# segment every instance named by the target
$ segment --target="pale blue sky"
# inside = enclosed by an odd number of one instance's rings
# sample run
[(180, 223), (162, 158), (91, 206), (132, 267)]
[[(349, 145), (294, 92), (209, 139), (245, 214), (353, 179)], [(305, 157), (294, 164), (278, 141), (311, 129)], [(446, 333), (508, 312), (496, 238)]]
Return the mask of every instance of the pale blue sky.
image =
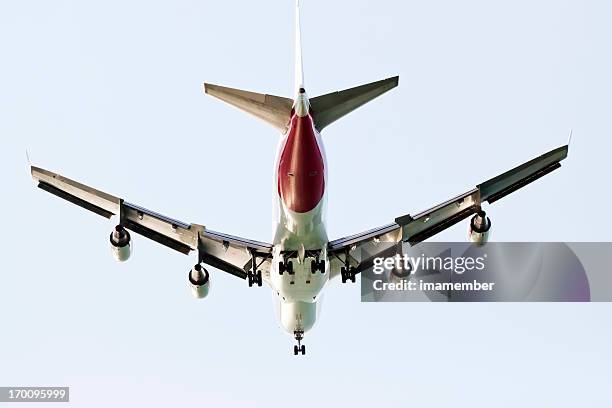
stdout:
[[(610, 406), (611, 304), (360, 304), (359, 287), (333, 282), (326, 291), (322, 318), (307, 338), (307, 358), (292, 356), (292, 340), (277, 327), (270, 292), (216, 271), (210, 296), (202, 302), (192, 299), (186, 287), (187, 272), (194, 260), (136, 236), (134, 256), (125, 264), (114, 263), (107, 244), (111, 223), (34, 188), (29, 178), (24, 151), (27, 146), (35, 163), (180, 220), (260, 240), (270, 240), (273, 157), (278, 136), (275, 130), (201, 93), (202, 81), (287, 96), (293, 94), (293, 1), (33, 1), (0, 2), (0, 124), (4, 227), (0, 278), (0, 385), (71, 385), (72, 406), (105, 407), (120, 399), (125, 405), (270, 407), (365, 406), (388, 404), (498, 406)], [(398, 215), (418, 212), (565, 142), (570, 128), (575, 129), (570, 154), (562, 169), (495, 204), (490, 210), (496, 241), (610, 241), (609, 201), (612, 94), (610, 47), (612, 4), (606, 1), (303, 1), (302, 23), (306, 85), (311, 96), (400, 74), (400, 87), (328, 128), (324, 133), (329, 165), (329, 235), (334, 238), (390, 222)], [(464, 240), (466, 225), (459, 224), (438, 237), (443, 240)]]

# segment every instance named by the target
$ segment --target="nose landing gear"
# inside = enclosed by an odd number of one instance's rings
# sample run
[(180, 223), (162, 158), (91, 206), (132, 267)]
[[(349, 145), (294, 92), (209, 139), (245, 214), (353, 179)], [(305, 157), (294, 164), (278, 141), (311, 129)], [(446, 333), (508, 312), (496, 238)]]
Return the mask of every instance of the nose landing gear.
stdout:
[(298, 345), (294, 345), (294, 355), (296, 355), (300, 354), (305, 355), (305, 345), (301, 344), (301, 340), (303, 339), (304, 332), (301, 330), (298, 330), (294, 331), (294, 336), (297, 341)]

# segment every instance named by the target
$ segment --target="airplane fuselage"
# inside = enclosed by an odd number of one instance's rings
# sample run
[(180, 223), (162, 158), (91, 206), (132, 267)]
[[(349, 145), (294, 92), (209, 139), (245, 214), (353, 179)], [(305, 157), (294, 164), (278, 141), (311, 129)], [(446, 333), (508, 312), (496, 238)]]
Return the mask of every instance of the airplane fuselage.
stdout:
[[(279, 143), (275, 168), (275, 205), (273, 250), (273, 260), (268, 281), (277, 298), (280, 325), (288, 332), (307, 331), (312, 327), (317, 318), (317, 302), (324, 287), (330, 276), (327, 249), (328, 239), (325, 226), (326, 194), (327, 188), (327, 170), (325, 154), (320, 133), (316, 130), (305, 92), (303, 90), (297, 95), (288, 130)], [(313, 272), (311, 265), (313, 261), (324, 261), (325, 270)], [(292, 273), (280, 273), (281, 264), (292, 262)]]

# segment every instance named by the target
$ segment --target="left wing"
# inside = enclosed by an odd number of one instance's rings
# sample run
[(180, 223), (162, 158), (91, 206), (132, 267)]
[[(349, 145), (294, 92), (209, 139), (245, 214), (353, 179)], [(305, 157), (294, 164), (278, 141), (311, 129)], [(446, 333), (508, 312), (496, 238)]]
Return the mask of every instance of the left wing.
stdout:
[(438, 205), (424, 211), (414, 216), (406, 215), (396, 218), (394, 223), (356, 235), (336, 240), (329, 243), (328, 250), (331, 259), (332, 277), (338, 274), (340, 268), (347, 265), (354, 267), (357, 273), (371, 266), (374, 257), (394, 256), (401, 247), (397, 246), (404, 242), (415, 245), (478, 212), (481, 208), (481, 203), (485, 201), (490, 204), (506, 196), (528, 184), (561, 167), (560, 162), (568, 156), (568, 144), (550, 151), (530, 161), (476, 186), (475, 188)]
[(268, 274), (272, 245), (208, 230), (202, 225), (186, 223), (157, 213), (119, 198), (44, 169), (32, 166), (31, 173), (34, 180), (38, 182), (38, 187), (48, 192), (104, 217), (119, 216), (119, 223), (128, 229), (185, 255), (196, 249), (199, 254), (199, 261), (243, 279), (247, 278), (247, 273), (252, 267), (252, 261), (255, 260), (265, 278)]

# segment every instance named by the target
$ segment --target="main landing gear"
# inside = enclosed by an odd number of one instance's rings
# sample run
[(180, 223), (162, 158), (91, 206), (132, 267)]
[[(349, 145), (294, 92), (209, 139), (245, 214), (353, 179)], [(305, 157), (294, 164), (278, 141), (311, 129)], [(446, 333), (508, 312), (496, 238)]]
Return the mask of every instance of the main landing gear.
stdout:
[(282, 261), (280, 262), (279, 263), (279, 273), (281, 276), (285, 272), (286, 272), (290, 275), (294, 274), (293, 266), (293, 262), (291, 261)]
[(318, 257), (316, 260), (312, 260), (311, 263), (311, 270), (312, 274), (314, 274), (319, 271), (323, 274), (325, 273), (325, 262), (324, 260), (320, 260), (319, 262)]
[(261, 271), (257, 269), (258, 265), (257, 263), (257, 259), (255, 251), (251, 251), (252, 261), (252, 270), (248, 271), (247, 276), (249, 287), (252, 287), (255, 283), (258, 287), (262, 287), (262, 275)]
[(260, 287), (262, 286), (262, 274), (260, 270), (259, 270), (255, 272), (251, 271), (248, 271), (247, 275), (249, 287), (251, 287), (255, 284)]
[(350, 280), (351, 282), (355, 283), (356, 279), (356, 271), (355, 267), (341, 267), (341, 273), (342, 283), (345, 283)]
[(342, 283), (346, 283), (349, 280), (355, 283), (356, 275), (357, 272), (355, 267), (351, 266), (350, 265), (350, 260), (349, 249), (347, 248), (345, 253), (345, 257), (344, 264), (346, 266), (341, 267), (341, 273)]
[(298, 345), (294, 345), (294, 355), (296, 355), (300, 354), (305, 355), (305, 345), (301, 344), (301, 340), (303, 339), (304, 332), (301, 330), (298, 330), (294, 331), (294, 336), (297, 341)]

